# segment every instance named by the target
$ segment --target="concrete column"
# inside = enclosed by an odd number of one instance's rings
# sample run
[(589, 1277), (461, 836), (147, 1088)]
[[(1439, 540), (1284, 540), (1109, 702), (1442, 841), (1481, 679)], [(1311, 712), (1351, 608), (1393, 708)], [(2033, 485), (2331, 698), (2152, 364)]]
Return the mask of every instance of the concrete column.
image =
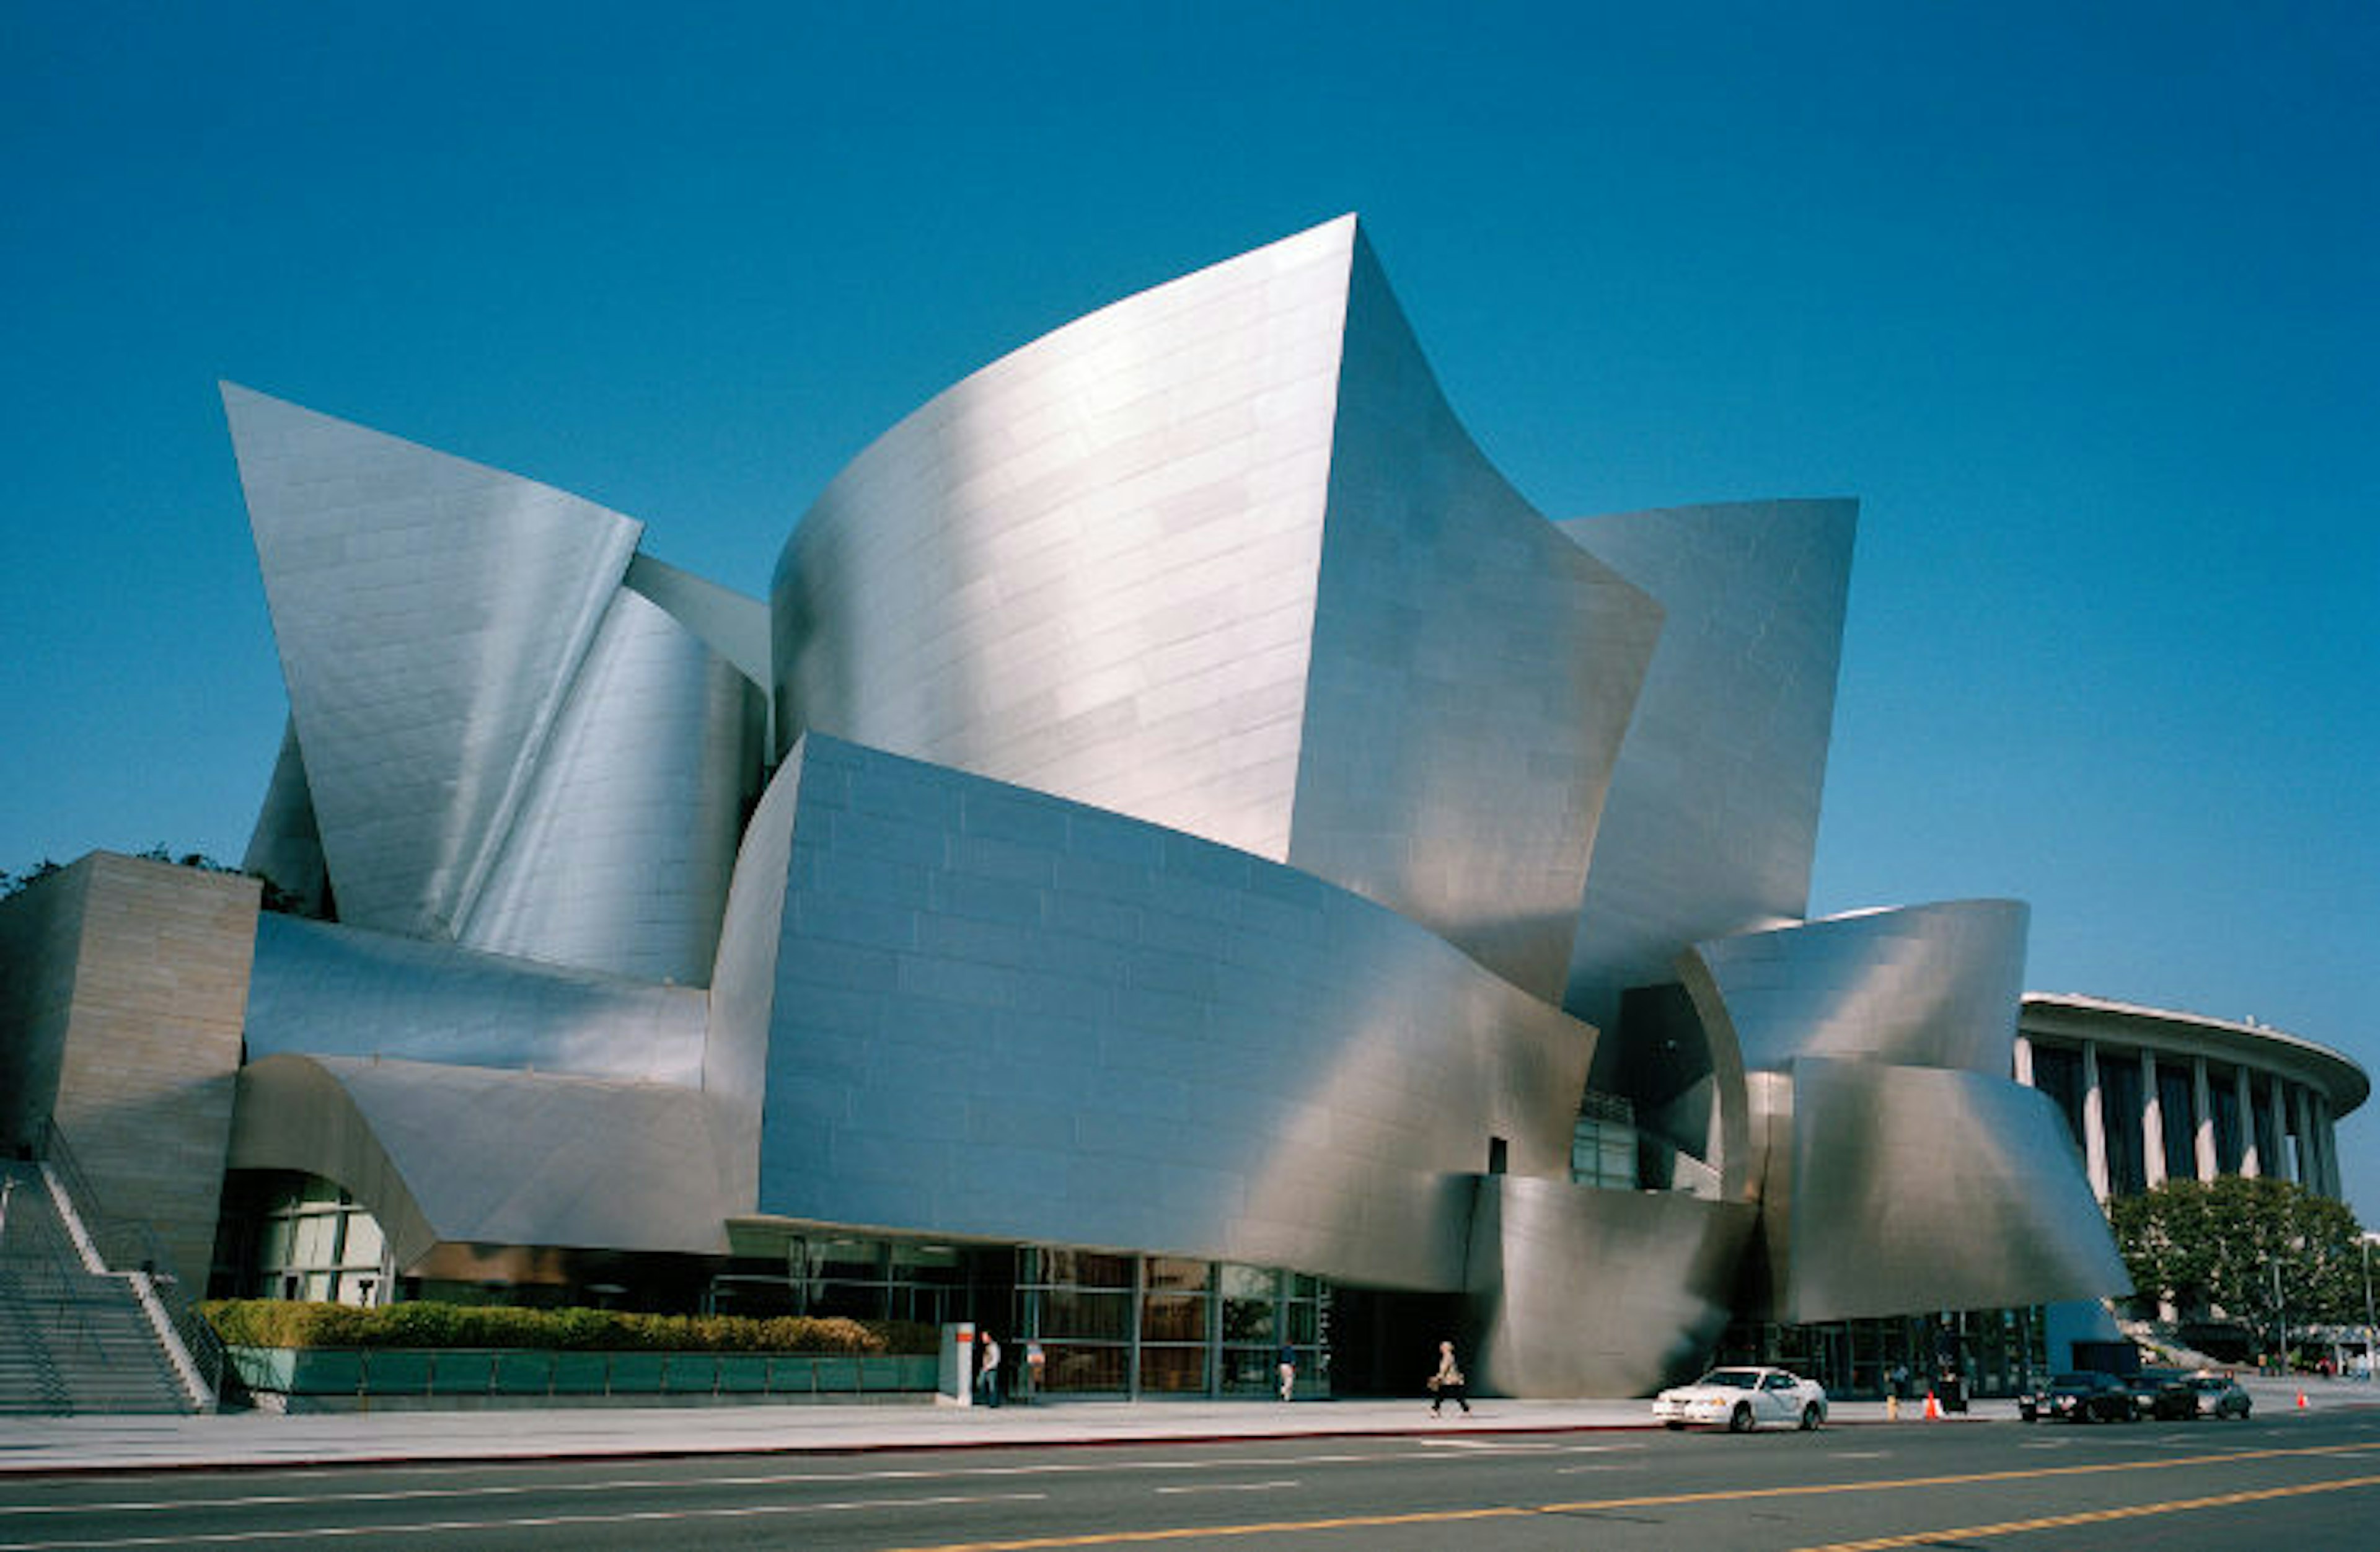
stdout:
[(2095, 1041), (2085, 1040), (2082, 1045), (2083, 1108), (2083, 1141), (2087, 1179), (2095, 1196), (2104, 1204), (2111, 1195), (2107, 1154), (2103, 1095), (2100, 1079)]
[(2156, 1060), (2153, 1052), (2143, 1049), (2140, 1057), (2143, 1102), (2140, 1122), (2143, 1143), (2145, 1179), (2148, 1188), (2153, 1189), (2165, 1182), (2167, 1176), (2163, 1140), (2162, 1103), (2157, 1080)]
[(2192, 1058), (2192, 1100), (2195, 1115), (2193, 1140), (2197, 1178), (2203, 1182), (2211, 1182), (2218, 1173), (2218, 1159), (2211, 1090), (2207, 1063), (2203, 1056)]
[(2240, 1173), (2247, 1178), (2256, 1178), (2261, 1174), (2263, 1166), (2257, 1137), (2257, 1129), (2250, 1075), (2246, 1066), (2242, 1064), (2234, 1068), (2238, 1112), (2241, 1119), (2241, 1143)]

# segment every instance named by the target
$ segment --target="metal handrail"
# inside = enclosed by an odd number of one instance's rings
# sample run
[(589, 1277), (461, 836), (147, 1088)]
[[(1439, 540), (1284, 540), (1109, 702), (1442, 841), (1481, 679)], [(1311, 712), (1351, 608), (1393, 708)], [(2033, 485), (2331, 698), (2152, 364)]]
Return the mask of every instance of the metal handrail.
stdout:
[(110, 1217), (79, 1165), (54, 1115), (45, 1119), (36, 1134), (35, 1155), (57, 1175), (69, 1200), (74, 1202), (103, 1265), (113, 1270), (139, 1270), (148, 1275), (151, 1289), (210, 1394), (219, 1395), (229, 1365), (224, 1342), (205, 1317), (152, 1226), (146, 1220)]
[[(55, 1312), (48, 1324), (53, 1329), (70, 1334), (80, 1350), (97, 1349), (85, 1300), (78, 1296), (80, 1278), (87, 1276), (78, 1259), (71, 1259), (58, 1231), (41, 1232), (26, 1226), (30, 1222), (45, 1222), (31, 1206), (16, 1203), (6, 1217), (0, 1217), (0, 1250), (5, 1250), (15, 1274), (17, 1301), (23, 1306), (44, 1306)], [(42, 1190), (38, 1172), (28, 1180), (10, 1173), (9, 1184)], [(44, 1198), (41, 1207), (53, 1211)]]

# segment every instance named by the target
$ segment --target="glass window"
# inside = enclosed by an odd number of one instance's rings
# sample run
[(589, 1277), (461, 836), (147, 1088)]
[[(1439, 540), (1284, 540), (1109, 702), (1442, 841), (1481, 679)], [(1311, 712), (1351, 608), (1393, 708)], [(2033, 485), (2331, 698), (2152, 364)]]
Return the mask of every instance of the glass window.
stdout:
[(368, 1214), (358, 1212), (348, 1216), (342, 1256), (344, 1264), (377, 1267), (384, 1254), (384, 1239), (377, 1220)]
[(2168, 1179), (2195, 1180), (2197, 1173), (2194, 1142), (2195, 1126), (2192, 1073), (2188, 1066), (2162, 1061), (2157, 1063), (2157, 1092), (2159, 1097), (2166, 1170)]
[(2210, 1067), (2208, 1075), (2216, 1154), (2216, 1169), (2220, 1173), (2236, 1174), (2241, 1170), (2244, 1137), (2236, 1072), (2232, 1069)]
[[(2081, 1050), (2075, 1049), (2035, 1043), (2033, 1064), (2034, 1087), (2052, 1097), (2066, 1117), (2078, 1148), (2083, 1146), (2083, 1073)], [(2107, 1063), (2102, 1062), (2103, 1078)]]
[(1145, 1341), (1204, 1342), (1207, 1333), (1208, 1301), (1203, 1293), (1188, 1294), (1150, 1293), (1144, 1305), (1142, 1334)]
[(322, 1267), (335, 1264), (338, 1219), (334, 1214), (310, 1213), (296, 1221), (293, 1265), (304, 1267)]
[(1211, 1286), (1212, 1264), (1205, 1261), (1151, 1255), (1146, 1259), (1147, 1288), (1152, 1293), (1173, 1291), (1196, 1291), (1203, 1293)]
[(1130, 1339), (1132, 1302), (1130, 1292), (1054, 1288), (1039, 1294), (1040, 1329), (1045, 1336), (1123, 1341)]
[(1043, 1279), (1049, 1285), (1131, 1290), (1134, 1284), (1134, 1263), (1132, 1257), (1094, 1252), (1054, 1248), (1042, 1250)]
[(1123, 1393), (1126, 1388), (1129, 1351), (1126, 1347), (1044, 1340), (1045, 1364), (1039, 1388), (1046, 1392), (1100, 1393)]
[(1225, 1263), (1220, 1269), (1220, 1289), (1226, 1298), (1271, 1300), (1277, 1295), (1281, 1276), (1276, 1269)]
[(2251, 1106), (2261, 1174), (2278, 1177), (2283, 1171), (2278, 1134), (2274, 1123), (2271, 1084), (2265, 1076), (2251, 1075)]
[(1143, 1391), (1172, 1394), (1202, 1393), (1208, 1389), (1205, 1350), (1203, 1346), (1147, 1345), (1141, 1349), (1142, 1374), (1141, 1382)]

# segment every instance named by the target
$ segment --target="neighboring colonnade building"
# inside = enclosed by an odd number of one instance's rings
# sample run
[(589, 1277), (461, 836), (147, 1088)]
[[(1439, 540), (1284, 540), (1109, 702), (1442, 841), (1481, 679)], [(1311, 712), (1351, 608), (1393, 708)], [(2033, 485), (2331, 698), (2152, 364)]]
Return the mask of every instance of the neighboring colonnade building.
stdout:
[[(1549, 521), (1486, 460), (1443, 398), (1366, 236), (1348, 216), (1099, 310), (981, 369), (890, 430), (825, 488), (784, 544), (766, 600), (735, 594), (645, 554), (642, 523), (570, 495), (235, 386), (224, 394), (291, 710), (247, 864), (298, 898), (296, 914), (258, 914), (252, 884), (97, 857), (0, 908), (0, 1083), (14, 1143), (61, 1123), (96, 1180), (171, 1210), (173, 1240), (214, 1244), (223, 1286), (366, 1299), (426, 1292), (978, 1319), (1043, 1348), (1050, 1390), (1265, 1394), (1280, 1344), (1333, 1386), (1396, 1385), (1451, 1331), (1487, 1388), (1538, 1395), (1640, 1392), (1701, 1363), (1732, 1319), (1800, 1325), (2091, 1299), (2125, 1291), (2124, 1273), (2055, 1104), (2010, 1076), (2028, 917), (2019, 902), (1960, 901), (1807, 918), (1856, 515), (1850, 500), (1768, 501)], [(184, 1040), (175, 977), (209, 988)], [(160, 1167), (204, 1184), (183, 1199), (145, 1187)], [(165, 1064), (122, 1043), (141, 1020)]]
[(2335, 1122), (2365, 1102), (2370, 1079), (2357, 1063), (2336, 1050), (2251, 1021), (2234, 1022), (2083, 997), (2034, 993), (2023, 999), (2014, 1052), (2016, 1079), (2054, 1099), (2082, 1151), (2091, 1189), (2100, 1200), (2141, 1194), (2172, 1179), (2213, 1180), (2222, 1174), (2279, 1178), (2336, 1199), (2343, 1196)]

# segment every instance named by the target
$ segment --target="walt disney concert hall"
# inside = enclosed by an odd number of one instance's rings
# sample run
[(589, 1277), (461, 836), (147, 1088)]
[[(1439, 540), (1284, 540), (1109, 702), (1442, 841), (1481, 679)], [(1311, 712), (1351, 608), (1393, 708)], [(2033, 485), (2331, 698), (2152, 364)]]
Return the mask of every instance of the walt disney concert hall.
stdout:
[[(1850, 500), (1776, 500), (1568, 518), (1542, 514), (1484, 457), (1443, 397), (1364, 232), (1347, 216), (1090, 313), (949, 387), (862, 452), (794, 524), (762, 600), (653, 559), (636, 518), (237, 386), (224, 393), (291, 711), (247, 862), (292, 908), (260, 912), (255, 880), (101, 855), (67, 871), (85, 974), (115, 958), (170, 977), (159, 1009), (128, 980), (116, 1026), (85, 1021), (18, 1054), (19, 1131), (42, 1105), (220, 1291), (372, 1302), (430, 1295), (982, 1321), (1047, 1352), (1045, 1390), (1090, 1395), (1263, 1393), (1280, 1344), (1302, 1350), (1301, 1386), (1389, 1387), (1452, 1333), (1481, 1386), (1512, 1395), (1632, 1394), (1696, 1367), (1734, 1331), (2096, 1300), (2128, 1285), (2059, 1099), (2016, 1080), (2027, 909), (1974, 899), (1807, 918), (1857, 508)], [(111, 1038), (123, 1057), (102, 1073), (76, 1050)]]

